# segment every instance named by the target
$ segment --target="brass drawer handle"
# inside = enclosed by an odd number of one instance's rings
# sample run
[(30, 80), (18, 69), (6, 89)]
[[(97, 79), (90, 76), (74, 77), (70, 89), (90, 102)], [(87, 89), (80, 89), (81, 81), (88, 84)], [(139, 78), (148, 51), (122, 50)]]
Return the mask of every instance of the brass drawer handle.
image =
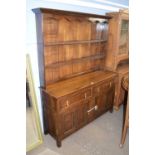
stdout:
[(90, 112), (93, 110), (96, 110), (94, 111), (98, 110), (98, 106), (97, 105), (87, 111), (88, 115), (89, 113)]
[(95, 84), (93, 83), (95, 82), (90, 82), (91, 85)]
[(85, 92), (85, 100), (87, 98), (87, 94)]
[(69, 101), (67, 99), (66, 104), (68, 108), (69, 105)]
[(110, 85), (111, 88), (112, 83), (111, 85), (111, 81), (109, 85)]

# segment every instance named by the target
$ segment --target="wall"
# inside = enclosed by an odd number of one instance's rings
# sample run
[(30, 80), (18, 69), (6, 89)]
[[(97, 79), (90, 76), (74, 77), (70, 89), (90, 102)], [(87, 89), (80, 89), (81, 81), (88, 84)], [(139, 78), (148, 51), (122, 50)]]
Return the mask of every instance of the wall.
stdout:
[(26, 9), (26, 49), (27, 52), (30, 56), (33, 76), (36, 94), (37, 99), (38, 103), (39, 114), (40, 116), (42, 129), (43, 129), (42, 110), (41, 104), (41, 100), (39, 88), (39, 78), (38, 65), (37, 54), (36, 33), (35, 16), (31, 9), (41, 7), (44, 8), (50, 8), (62, 10), (67, 10), (81, 12), (91, 13), (96, 14), (100, 14), (104, 15), (106, 12), (117, 11), (120, 9), (118, 8), (124, 8), (124, 7), (129, 5), (129, 0), (82, 0), (35, 0), (27, 0)]

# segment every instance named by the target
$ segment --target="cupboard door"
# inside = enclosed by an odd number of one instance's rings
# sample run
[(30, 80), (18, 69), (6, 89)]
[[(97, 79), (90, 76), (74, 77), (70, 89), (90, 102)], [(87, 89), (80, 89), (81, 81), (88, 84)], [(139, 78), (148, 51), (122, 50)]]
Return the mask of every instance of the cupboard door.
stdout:
[(113, 107), (114, 100), (115, 90), (115, 86), (113, 86), (107, 91), (106, 96), (106, 100), (104, 108), (105, 106), (105, 110), (110, 109), (112, 107)]
[(96, 117), (100, 115), (109, 109), (113, 107), (114, 97), (115, 87), (113, 82), (112, 84), (110, 84), (109, 88), (103, 90), (102, 94), (101, 94), (97, 96), (95, 96), (95, 104), (96, 108), (95, 113)]
[(62, 113), (61, 116), (61, 126), (62, 136), (64, 137), (70, 134), (76, 130), (76, 129), (81, 128), (84, 124), (85, 126), (86, 120), (86, 110), (84, 102), (81, 101), (76, 104), (76, 106), (72, 107), (69, 109), (67, 109), (67, 111)]
[(128, 52), (128, 48), (129, 36), (128, 32), (129, 34), (129, 21), (127, 20), (122, 20), (121, 23), (120, 35), (119, 44), (119, 54), (127, 54)]
[(76, 129), (75, 120), (75, 111), (73, 110), (69, 110), (61, 114), (61, 125), (62, 135), (63, 137), (70, 134), (71, 133)]
[(76, 109), (76, 127), (79, 128), (80, 128), (86, 124), (86, 107), (85, 103), (82, 103), (81, 105), (80, 103)]
[(105, 110), (105, 106), (107, 101), (106, 100), (106, 93), (99, 96), (96, 96), (95, 99), (95, 104), (97, 107), (97, 111), (96, 109), (95, 115), (98, 116), (102, 114)]

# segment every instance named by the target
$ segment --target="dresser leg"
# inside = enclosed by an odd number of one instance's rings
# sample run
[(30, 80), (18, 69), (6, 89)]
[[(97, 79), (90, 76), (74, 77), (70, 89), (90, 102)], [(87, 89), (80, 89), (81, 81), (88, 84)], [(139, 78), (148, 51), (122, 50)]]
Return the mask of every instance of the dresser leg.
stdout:
[(44, 134), (47, 135), (48, 133), (48, 127), (46, 113), (44, 109), (43, 114), (43, 118), (44, 130)]
[(118, 111), (119, 110), (119, 106), (114, 106), (114, 108), (113, 106), (114, 110)]
[(108, 111), (111, 113), (113, 113), (113, 107)]
[(57, 147), (61, 147), (62, 143), (60, 142), (62, 141), (57, 139), (56, 141), (57, 145)]

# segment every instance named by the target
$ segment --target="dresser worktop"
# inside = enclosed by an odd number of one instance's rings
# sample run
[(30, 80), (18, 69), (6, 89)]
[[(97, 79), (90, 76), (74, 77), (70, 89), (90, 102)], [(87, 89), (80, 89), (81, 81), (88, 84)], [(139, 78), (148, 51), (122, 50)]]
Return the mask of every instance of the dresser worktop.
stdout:
[(109, 79), (113, 77), (117, 74), (116, 73), (109, 71), (96, 71), (87, 74), (72, 78), (58, 82), (55, 83), (48, 86), (47, 87), (45, 91), (52, 96), (56, 98), (58, 98), (64, 96), (73, 92), (76, 90), (78, 90), (82, 89), (86, 87), (88, 87), (101, 81)]

